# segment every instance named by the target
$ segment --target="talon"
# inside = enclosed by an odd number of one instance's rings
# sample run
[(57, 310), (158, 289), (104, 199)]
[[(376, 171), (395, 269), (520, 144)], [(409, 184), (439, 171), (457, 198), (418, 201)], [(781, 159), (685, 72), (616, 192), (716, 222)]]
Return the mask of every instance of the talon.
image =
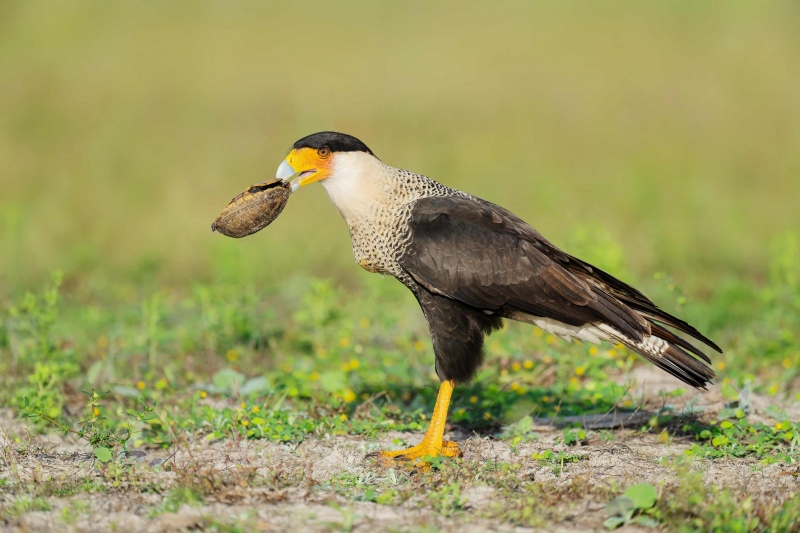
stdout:
[(443, 440), (448, 407), (454, 385), (453, 381), (444, 381), (440, 388), (430, 425), (421, 443), (408, 449), (392, 451), (383, 451), (370, 454), (366, 457), (377, 457), (384, 460), (402, 460), (420, 462), (427, 456), (434, 457), (449, 457), (454, 458), (464, 456), (456, 442)]
[(442, 441), (441, 445), (437, 446), (432, 443), (427, 443), (423, 440), (421, 444), (404, 450), (386, 451), (377, 452), (373, 455), (385, 459), (408, 460), (424, 460), (425, 456), (436, 457), (448, 457), (455, 458), (462, 457), (463, 453), (457, 443), (453, 441)]

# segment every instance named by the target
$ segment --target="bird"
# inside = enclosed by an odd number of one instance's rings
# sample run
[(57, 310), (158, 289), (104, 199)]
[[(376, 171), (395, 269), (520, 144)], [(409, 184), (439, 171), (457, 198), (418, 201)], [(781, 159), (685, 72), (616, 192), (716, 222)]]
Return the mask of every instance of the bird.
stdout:
[(559, 249), (531, 226), (506, 209), (481, 198), (444, 185), (428, 177), (385, 164), (358, 138), (340, 132), (322, 131), (297, 140), (277, 169), (276, 178), (290, 184), (292, 192), (319, 181), (348, 226), (355, 260), (366, 271), (395, 277), (413, 293), (427, 322), (435, 356), (435, 371), (441, 383), (430, 424), (420, 444), (407, 449), (378, 452), (379, 457), (395, 460), (424, 461), (426, 457), (458, 457), (463, 454), (456, 442), (444, 440), (449, 403), (455, 386), (470, 383), (484, 360), (484, 338), (502, 325), (504, 319), (531, 324), (566, 340), (620, 343), (690, 386), (703, 390), (716, 377), (709, 357), (684, 337), (693, 338), (722, 354), (720, 347), (688, 323), (660, 309), (639, 290), (596, 267)]

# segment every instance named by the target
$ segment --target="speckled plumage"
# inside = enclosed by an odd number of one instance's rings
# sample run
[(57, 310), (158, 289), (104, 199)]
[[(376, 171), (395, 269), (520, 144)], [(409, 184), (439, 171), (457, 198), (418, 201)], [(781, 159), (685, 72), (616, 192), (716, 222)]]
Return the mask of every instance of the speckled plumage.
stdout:
[(412, 209), (418, 199), (433, 197), (456, 196), (469, 197), (465, 193), (447, 187), (427, 177), (405, 170), (382, 165), (369, 177), (378, 192), (379, 201), (370, 203), (368, 209), (339, 209), (349, 229), (355, 261), (369, 272), (393, 275), (403, 282), (409, 277), (398, 262), (410, 243), (411, 237), (409, 229)]

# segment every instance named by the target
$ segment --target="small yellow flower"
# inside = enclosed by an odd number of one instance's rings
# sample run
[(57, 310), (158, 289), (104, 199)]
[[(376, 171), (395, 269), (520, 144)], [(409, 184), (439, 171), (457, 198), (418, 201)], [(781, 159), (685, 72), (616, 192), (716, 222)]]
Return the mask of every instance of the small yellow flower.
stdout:
[(476, 396), (471, 396), (469, 399), (470, 403), (474, 404), (478, 402), (478, 397)]
[(788, 369), (792, 366), (792, 362), (791, 358), (788, 358), (788, 357), (784, 359), (782, 363), (784, 368), (787, 369)]
[(317, 372), (315, 371), (310, 374), (309, 378), (311, 381), (315, 381), (319, 380), (320, 376), (321, 375)]
[(341, 347), (346, 348), (350, 346), (351, 342), (349, 338), (348, 337), (344, 337), (340, 339), (339, 343)]
[(547, 355), (542, 359), (545, 364), (549, 364), (553, 362), (553, 358), (551, 356)]
[(242, 409), (245, 409), (246, 407), (246, 405), (243, 401), (240, 405), (241, 410)]
[(589, 349), (589, 355), (593, 357), (597, 355), (598, 353), (598, 348), (595, 346), (591, 346)]
[(362, 317), (359, 321), (359, 327), (363, 329), (365, 329), (369, 328), (370, 324), (371, 324), (369, 318), (365, 317)]
[(574, 376), (570, 378), (570, 384), (573, 385), (578, 385), (579, 383), (579, 381), (577, 377)]
[(258, 406), (254, 406), (252, 409), (253, 414), (254, 413), (256, 413), (260, 412), (260, 408)]
[(522, 365), (518, 362), (514, 362), (512, 365), (512, 370), (516, 372), (520, 371), (522, 367)]
[(360, 364), (360, 362), (356, 359), (351, 359), (349, 363), (349, 367), (353, 370), (355, 370), (359, 368)]
[(465, 414), (465, 410), (464, 408), (460, 408), (456, 410), (455, 414), (461, 415)]
[(632, 404), (631, 400), (627, 399), (624, 402), (624, 406), (626, 407), (630, 407)]
[(492, 417), (491, 413), (487, 412), (484, 414), (484, 418), (487, 420), (490, 420)]
[(544, 332), (539, 328), (537, 327), (533, 329), (533, 335), (538, 338), (540, 338), (543, 336)]
[(617, 351), (614, 349), (610, 349), (608, 352), (609, 359), (610, 358), (615, 358), (617, 354)]
[(553, 335), (547, 335), (546, 339), (545, 339), (547, 343), (552, 345), (557, 343), (557, 338)]
[(783, 428), (783, 424), (779, 422), (774, 426), (775, 430), (781, 430)]
[(249, 425), (249, 421), (247, 419), (243, 419), (241, 422), (242, 425), (246, 427), (247, 426)]
[(523, 366), (524, 368), (529, 370), (533, 368), (533, 361), (529, 360), (526, 360), (523, 364)]
[(581, 376), (584, 375), (586, 369), (583, 366), (579, 366), (575, 368), (575, 373), (577, 376)]
[(161, 378), (156, 382), (155, 387), (156, 389), (161, 390), (165, 389), (167, 387), (168, 383), (166, 379), (165, 378)]
[(504, 377), (508, 376), (508, 370), (504, 369), (502, 369), (500, 373), (501, 376)]
[(95, 416), (99, 416), (100, 415), (100, 411), (99, 409), (95, 407), (93, 410), (93, 412)]
[(526, 393), (526, 388), (522, 386), (520, 386), (516, 391), (517, 393), (521, 395)]
[(230, 362), (234, 362), (238, 359), (239, 355), (237, 351), (232, 349), (226, 352), (226, 357)]
[(426, 420), (426, 416), (425, 413), (420, 413), (419, 415), (422, 420)]
[(720, 370), (724, 370), (726, 366), (724, 361), (719, 361), (716, 366)]
[(346, 421), (348, 418), (346, 414), (342, 413), (339, 418), (340, 418), (341, 421)]
[(418, 340), (414, 344), (414, 348), (417, 352), (421, 352), (424, 351), (425, 347), (424, 343), (423, 342)]
[(356, 394), (350, 389), (346, 389), (343, 394), (343, 400), (347, 403), (354, 401), (356, 398)]
[(555, 412), (559, 412), (561, 409), (562, 408), (558, 405), (557, 405), (553, 407), (553, 409)]
[(143, 390), (147, 387), (146, 386), (145, 382), (140, 380), (137, 384), (137, 388), (141, 390)]
[(510, 389), (513, 391), (516, 391), (520, 387), (518, 383), (516, 382), (515, 382), (510, 385)]
[(725, 384), (729, 384), (731, 383), (731, 379), (726, 377), (726, 378), (723, 379), (722, 383)]
[(550, 399), (549, 396), (543, 396), (542, 399), (543, 402), (548, 403), (549, 403)]
[(768, 392), (770, 395), (774, 395), (778, 393), (779, 387), (777, 383), (774, 383), (769, 387)]
[(203, 391), (200, 392), (200, 397), (202, 398), (206, 398), (207, 396), (207, 392), (203, 390)]

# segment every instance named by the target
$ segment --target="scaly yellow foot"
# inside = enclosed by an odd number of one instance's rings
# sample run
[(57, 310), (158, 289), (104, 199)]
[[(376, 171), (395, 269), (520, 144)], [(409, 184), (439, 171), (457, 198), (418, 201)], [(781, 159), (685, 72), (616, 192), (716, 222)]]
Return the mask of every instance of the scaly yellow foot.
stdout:
[(423, 459), (427, 456), (434, 457), (438, 456), (445, 457), (460, 457), (464, 455), (457, 443), (453, 441), (444, 441), (443, 439), (439, 445), (424, 440), (420, 444), (404, 450), (388, 451), (379, 452), (379, 457), (389, 459), (419, 460)]
[(423, 440), (419, 445), (403, 450), (379, 452), (375, 455), (383, 459), (401, 459), (417, 461), (423, 459), (427, 456), (459, 457), (463, 455), (457, 443), (443, 440), (445, 426), (449, 404), (455, 382), (449, 379), (441, 384), (430, 425)]

